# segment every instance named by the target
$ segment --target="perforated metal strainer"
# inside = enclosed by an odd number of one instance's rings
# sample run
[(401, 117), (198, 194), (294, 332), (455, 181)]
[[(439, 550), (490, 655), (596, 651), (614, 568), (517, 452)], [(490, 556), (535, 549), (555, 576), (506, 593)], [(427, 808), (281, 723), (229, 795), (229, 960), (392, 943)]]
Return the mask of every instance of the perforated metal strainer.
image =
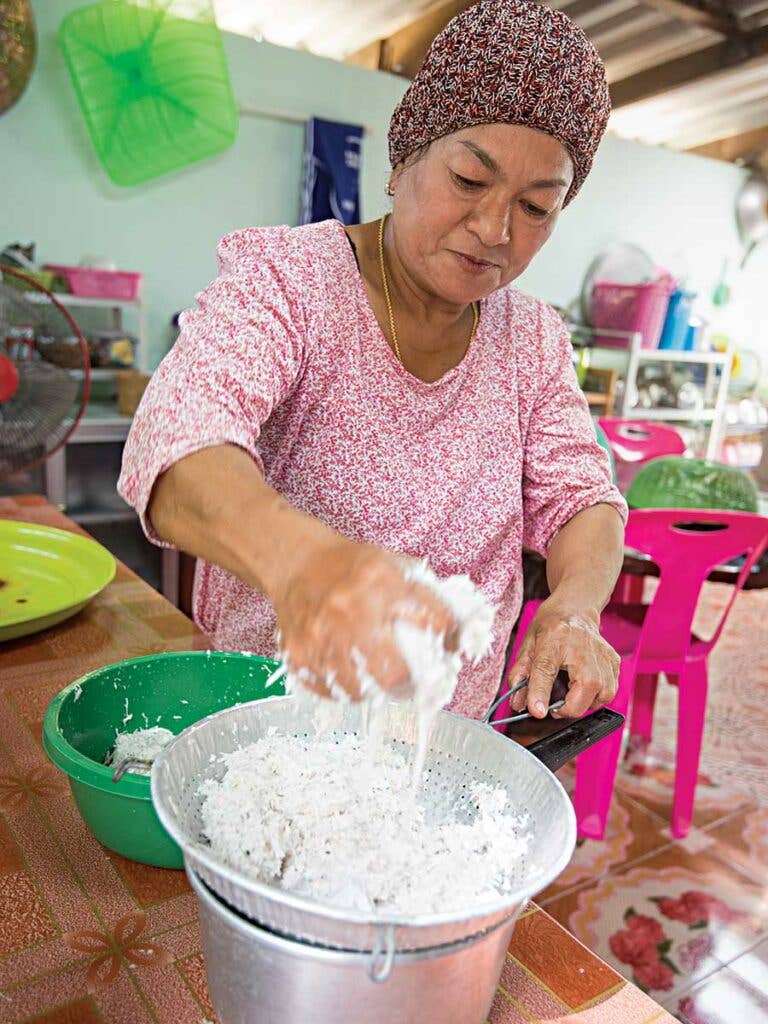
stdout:
[[(510, 741), (485, 724), (441, 711), (429, 741), (421, 799), (434, 821), (455, 813), (461, 820), (471, 820), (474, 811), (467, 783), (477, 781), (506, 789), (513, 812), (527, 815), (531, 838), (526, 857), (515, 867), (513, 890), (484, 906), (453, 913), (413, 916), (367, 913), (336, 909), (258, 881), (229, 866), (212, 852), (201, 826), (199, 787), (204, 780), (221, 777), (226, 770), (217, 757), (252, 744), (274, 727), (280, 735), (315, 736), (311, 710), (290, 696), (265, 699), (222, 711), (189, 727), (171, 742), (154, 763), (151, 780), (152, 798), (161, 822), (182, 849), (186, 864), (225, 902), (255, 922), (279, 934), (338, 949), (379, 952), (385, 959), (397, 951), (424, 949), (456, 942), (484, 932), (512, 916), (528, 898), (545, 888), (566, 867), (575, 846), (576, 825), (570, 800), (552, 771), (622, 724), (623, 717), (606, 709), (570, 725), (527, 749)], [(417, 716), (409, 706), (391, 701), (384, 713), (384, 741), (412, 755), (417, 739)], [(346, 704), (336, 735), (361, 732), (360, 705)]]

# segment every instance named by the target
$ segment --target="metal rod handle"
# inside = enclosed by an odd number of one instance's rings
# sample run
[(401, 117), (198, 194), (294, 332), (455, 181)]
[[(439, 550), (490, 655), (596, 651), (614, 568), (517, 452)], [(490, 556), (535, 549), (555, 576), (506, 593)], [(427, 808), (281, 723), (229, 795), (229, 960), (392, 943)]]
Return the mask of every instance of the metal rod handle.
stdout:
[[(529, 678), (526, 677), (513, 687), (499, 696), (491, 705), (482, 720), (484, 724), (500, 725), (518, 721), (534, 717), (528, 712), (521, 712), (511, 717), (505, 718), (491, 723), (491, 718), (493, 714), (501, 705), (507, 699), (529, 684)], [(547, 710), (547, 714), (562, 707), (565, 704), (565, 700), (558, 700), (549, 705)]]
[(112, 779), (113, 783), (119, 782), (126, 772), (138, 767), (151, 769), (152, 762), (147, 760), (132, 758), (126, 758), (120, 762), (113, 772)]
[(491, 705), (482, 720), (483, 724), (489, 724), (492, 715), (507, 698), (511, 697), (521, 689), (529, 684), (527, 676), (514, 687), (501, 694)]
[(392, 970), (395, 954), (395, 929), (393, 924), (384, 925), (378, 924), (377, 929), (377, 936), (376, 945), (372, 952), (368, 967), (369, 978), (374, 982), (381, 983), (388, 979)]

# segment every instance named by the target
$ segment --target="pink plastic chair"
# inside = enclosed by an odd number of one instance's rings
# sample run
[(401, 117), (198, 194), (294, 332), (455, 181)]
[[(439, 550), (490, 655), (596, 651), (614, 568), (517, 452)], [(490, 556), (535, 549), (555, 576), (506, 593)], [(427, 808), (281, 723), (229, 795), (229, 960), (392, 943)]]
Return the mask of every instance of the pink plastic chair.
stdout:
[[(614, 455), (616, 482), (620, 491), (625, 494), (640, 466), (655, 458), (670, 455), (681, 455), (685, 453), (686, 445), (679, 432), (672, 427), (648, 422), (610, 417), (603, 417), (598, 420)], [(624, 573), (619, 579), (613, 599), (625, 603), (642, 601), (644, 582), (643, 578)]]
[[(729, 612), (751, 569), (768, 543), (768, 518), (754, 514), (725, 511), (650, 509), (631, 511), (626, 532), (626, 544), (649, 555), (660, 568), (659, 586), (650, 605), (609, 605), (602, 615), (601, 633), (621, 656), (618, 693), (609, 707), (625, 715), (632, 700), (630, 733), (650, 742), (658, 676), (661, 671), (678, 682), (678, 720), (675, 785), (671, 829), (675, 838), (685, 837), (691, 825), (707, 697), (707, 657), (717, 641)], [(577, 758), (574, 802), (581, 837), (603, 839), (613, 791), (622, 738), (619, 731)], [(706, 641), (690, 632), (702, 585), (714, 567), (743, 555), (747, 555), (715, 634)], [(541, 601), (530, 601), (524, 607), (511, 659), (515, 658), (520, 643)], [(504, 717), (500, 708), (495, 717)]]
[(635, 420), (609, 417), (602, 417), (597, 420), (605, 434), (615, 458), (617, 485), (622, 492), (626, 492), (638, 468), (643, 464), (655, 458), (667, 455), (683, 455), (686, 448), (685, 443), (678, 431), (669, 426)]
[(602, 417), (597, 420), (606, 435), (615, 457), (630, 463), (641, 464), (654, 458), (669, 455), (680, 455), (685, 453), (685, 443), (678, 431), (669, 426), (630, 419), (624, 419), (612, 417)]

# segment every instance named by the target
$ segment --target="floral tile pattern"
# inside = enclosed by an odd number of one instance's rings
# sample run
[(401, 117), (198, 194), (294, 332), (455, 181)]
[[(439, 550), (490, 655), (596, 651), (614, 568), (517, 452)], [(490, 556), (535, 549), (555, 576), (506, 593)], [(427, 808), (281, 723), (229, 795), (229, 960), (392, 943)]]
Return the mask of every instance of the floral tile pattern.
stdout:
[[(768, 590), (740, 593), (720, 642), (710, 658), (708, 711), (693, 827), (686, 840), (674, 841), (668, 828), (673, 796), (677, 701), (675, 687), (660, 679), (652, 745), (630, 744), (617, 779), (617, 790), (603, 853), (591, 856), (592, 876), (569, 890), (561, 886), (543, 894), (547, 910), (615, 969), (642, 988), (686, 1024), (768, 1024), (768, 707), (765, 700), (768, 689)], [(730, 596), (724, 585), (707, 585), (699, 610), (699, 630), (707, 636)], [(648, 855), (632, 856), (645, 842), (659, 842), (652, 823), (661, 821), (662, 844)], [(645, 811), (649, 820), (627, 817), (626, 800)], [(624, 864), (610, 863), (609, 848), (623, 848)], [(616, 833), (640, 828), (643, 834), (617, 843)], [(579, 853), (570, 868), (578, 871)]]
[(758, 879), (768, 884), (768, 804), (741, 812), (714, 826), (708, 831), (708, 835), (716, 841), (715, 854), (729, 863), (741, 867), (748, 876)]
[[(612, 805), (604, 842), (599, 842), (587, 839), (579, 842), (570, 864), (554, 883), (538, 896), (536, 901), (544, 907), (559, 894), (589, 880), (598, 878), (612, 869), (631, 863), (665, 846), (669, 841), (664, 834), (665, 822), (623, 793), (617, 793)], [(560, 778), (567, 791), (572, 792), (573, 773)]]
[[(637, 744), (629, 749), (625, 760), (621, 763), (617, 778), (617, 790), (629, 796), (648, 810), (669, 822), (671, 817), (675, 773), (674, 736), (669, 747), (656, 738), (648, 749)], [(723, 782), (716, 776), (700, 768), (697, 787), (693, 821), (696, 826), (704, 827), (718, 821), (753, 802), (753, 798), (746, 786)], [(663, 693), (665, 686), (660, 682), (659, 691)], [(656, 718), (661, 716), (657, 707)]]
[(722, 966), (750, 947), (768, 928), (768, 910), (759, 888), (747, 885), (742, 877), (704, 855), (692, 856), (668, 849), (639, 866), (622, 871), (548, 906), (548, 910), (561, 920), (567, 914), (567, 925), (581, 941), (639, 986), (657, 997), (689, 988), (698, 978)]
[(686, 1024), (731, 1024), (734, 1020), (746, 1024), (768, 1024), (768, 998), (742, 980), (729, 969), (725, 968), (678, 1000), (675, 1010), (679, 1020)]

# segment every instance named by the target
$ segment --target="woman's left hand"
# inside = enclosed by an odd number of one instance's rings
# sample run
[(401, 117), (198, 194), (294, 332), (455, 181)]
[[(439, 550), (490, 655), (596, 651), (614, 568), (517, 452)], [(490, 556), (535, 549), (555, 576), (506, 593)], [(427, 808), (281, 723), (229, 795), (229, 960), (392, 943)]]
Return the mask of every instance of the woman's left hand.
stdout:
[(579, 609), (565, 605), (554, 595), (542, 603), (526, 633), (516, 659), (507, 676), (507, 684), (511, 688), (528, 676), (529, 684), (512, 697), (512, 709), (518, 713), (526, 707), (534, 718), (546, 717), (552, 689), (558, 673), (563, 667), (569, 674), (569, 689), (565, 704), (551, 715), (558, 718), (576, 718), (611, 701), (617, 692), (620, 657), (599, 633), (599, 613), (595, 610)]

